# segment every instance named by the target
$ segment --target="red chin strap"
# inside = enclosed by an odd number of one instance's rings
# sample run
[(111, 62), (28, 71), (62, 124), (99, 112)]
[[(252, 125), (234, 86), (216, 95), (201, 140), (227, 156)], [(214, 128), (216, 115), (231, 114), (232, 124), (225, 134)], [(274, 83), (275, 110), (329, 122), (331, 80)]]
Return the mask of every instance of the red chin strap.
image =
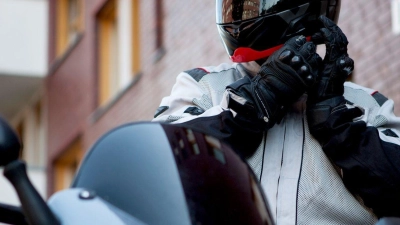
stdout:
[[(260, 59), (268, 57), (273, 54), (276, 50), (280, 49), (283, 45), (283, 44), (261, 51), (259, 51), (246, 47), (240, 47), (235, 50), (233, 55), (229, 58), (234, 62), (238, 63), (254, 61)], [(311, 37), (306, 37), (307, 41), (311, 41)]]

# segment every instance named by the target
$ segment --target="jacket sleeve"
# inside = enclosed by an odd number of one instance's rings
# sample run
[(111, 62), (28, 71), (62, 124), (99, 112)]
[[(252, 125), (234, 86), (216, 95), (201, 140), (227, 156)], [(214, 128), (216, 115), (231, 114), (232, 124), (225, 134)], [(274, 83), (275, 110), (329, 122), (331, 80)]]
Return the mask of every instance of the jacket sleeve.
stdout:
[(394, 106), (393, 102), (377, 92), (375, 92), (365, 96), (359, 95), (349, 96), (356, 102), (358, 98), (373, 99), (373, 104), (360, 104), (364, 112), (363, 118), (354, 119), (354, 112), (355, 108), (346, 108), (333, 113), (326, 125), (327, 133), (329, 136), (328, 141), (323, 144), (323, 148), (325, 152), (333, 161), (337, 165), (342, 169), (344, 182), (350, 191), (359, 195), (363, 200), (365, 205), (371, 208), (378, 217), (400, 217), (400, 118), (395, 116), (393, 112)]
[(183, 72), (179, 74), (175, 83), (169, 96), (163, 98), (160, 105), (155, 114), (153, 121), (156, 122), (171, 123), (211, 135), (223, 141), (229, 145), (243, 157), (247, 157), (253, 154), (261, 142), (263, 131), (256, 122), (241, 117), (228, 107), (227, 98), (227, 94), (224, 87), (235, 80), (222, 81), (218, 90), (204, 81), (197, 76), (203, 72), (196, 70)]

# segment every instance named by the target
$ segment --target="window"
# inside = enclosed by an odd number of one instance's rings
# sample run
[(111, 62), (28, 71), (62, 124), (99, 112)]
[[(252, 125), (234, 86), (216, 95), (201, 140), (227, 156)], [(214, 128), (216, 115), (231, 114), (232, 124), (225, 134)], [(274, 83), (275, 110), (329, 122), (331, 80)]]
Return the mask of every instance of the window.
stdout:
[(57, 10), (57, 20), (56, 29), (57, 33), (56, 35), (57, 39), (56, 46), (56, 55), (59, 56), (63, 54), (69, 46), (77, 41), (79, 35), (83, 30), (83, 0), (57, 0), (56, 4)]
[(54, 175), (55, 186), (54, 184), (55, 192), (70, 187), (76, 173), (79, 165), (83, 157), (84, 152), (82, 146), (81, 140), (82, 139), (78, 138), (66, 149), (61, 156), (59, 156), (55, 162), (54, 167), (55, 171)]
[(23, 150), (21, 153), (21, 158), (27, 162), (30, 167), (40, 168), (44, 168), (46, 164), (45, 134), (41, 103), (37, 102), (32, 106), (27, 107), (20, 116), (17, 123), (16, 130), (18, 134), (23, 145)]
[[(44, 112), (42, 103), (43, 99), (42, 94), (34, 94), (32, 101), (27, 102), (21, 110), (16, 113), (11, 121), (10, 121), (18, 135), (22, 143), (22, 150), (20, 153), (20, 158), (26, 162), (28, 176), (33, 185), (42, 197), (46, 198), (47, 182), (46, 168), (47, 166), (46, 131)], [(10, 201), (11, 204), (18, 203), (17, 197), (12, 201), (12, 193), (8, 193), (7, 189), (2, 188), (3, 194), (11, 198)]]
[(392, 29), (394, 34), (396, 35), (400, 34), (400, 0), (393, 0), (391, 1), (392, 19)]
[(123, 0), (125, 1), (108, 0), (97, 15), (98, 37), (98, 66), (99, 70), (98, 87), (98, 99), (99, 105), (103, 105), (107, 103), (122, 90), (126, 88), (140, 71), (139, 24), (139, 9), (137, 0), (131, 1)]
[(164, 36), (163, 17), (163, 0), (156, 0), (155, 7), (156, 28), (156, 41), (155, 45), (156, 49), (156, 54), (154, 62), (155, 61), (156, 62), (161, 59), (164, 54), (165, 54), (164, 43), (163, 34)]

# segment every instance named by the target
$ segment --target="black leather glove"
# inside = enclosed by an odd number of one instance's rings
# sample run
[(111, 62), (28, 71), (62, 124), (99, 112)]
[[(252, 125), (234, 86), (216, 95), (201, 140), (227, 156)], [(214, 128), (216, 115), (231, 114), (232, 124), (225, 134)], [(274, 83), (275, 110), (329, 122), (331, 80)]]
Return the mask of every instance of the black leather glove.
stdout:
[[(316, 43), (325, 43), (326, 47), (326, 53), (323, 62), (322, 70), (317, 79), (316, 85), (311, 88), (308, 92), (307, 111), (308, 122), (311, 134), (312, 134), (321, 142), (325, 142), (328, 137), (323, 131), (325, 125), (332, 113), (341, 110), (347, 110), (346, 102), (343, 96), (344, 90), (344, 82), (354, 69), (354, 62), (348, 55), (347, 50), (348, 40), (340, 28), (332, 21), (324, 16), (320, 16), (320, 20), (323, 26), (320, 30), (321, 32), (312, 36), (312, 41)], [(360, 116), (362, 113), (360, 109), (350, 109), (358, 112), (351, 113), (355, 117)]]
[(229, 99), (229, 107), (239, 114), (239, 116), (243, 116), (248, 119), (252, 118), (263, 122), (264, 130), (272, 127), (279, 119), (285, 106), (289, 105), (296, 101), (304, 92), (314, 84), (318, 73), (317, 71), (322, 60), (316, 52), (316, 48), (315, 44), (311, 42), (307, 42), (305, 36), (298, 36), (290, 39), (285, 43), (283, 47), (270, 56), (262, 66), (260, 70), (256, 76), (252, 78), (244, 78), (227, 87), (230, 94)]
[(324, 16), (320, 16), (320, 20), (324, 27), (320, 29), (322, 31), (312, 36), (312, 41), (317, 44), (321, 43), (325, 43), (326, 47), (326, 53), (323, 62), (323, 68), (321, 74), (317, 79), (317, 85), (309, 91), (309, 97), (310, 103), (319, 102), (334, 97), (343, 95), (344, 89), (343, 85), (346, 79), (352, 72), (354, 68), (354, 63), (352, 59), (348, 57), (347, 48), (348, 42), (347, 38), (339, 27), (332, 21)]

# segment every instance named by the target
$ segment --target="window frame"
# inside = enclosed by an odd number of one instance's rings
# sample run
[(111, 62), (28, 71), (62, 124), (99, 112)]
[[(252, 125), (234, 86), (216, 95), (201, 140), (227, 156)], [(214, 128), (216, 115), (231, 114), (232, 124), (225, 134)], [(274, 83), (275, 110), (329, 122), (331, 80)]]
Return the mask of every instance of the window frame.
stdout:
[[(96, 17), (97, 37), (96, 52), (97, 50), (97, 72), (98, 76), (97, 106), (104, 108), (111, 104), (124, 93), (126, 89), (131, 87), (141, 75), (140, 38), (139, 1), (125, 1), (107, 0), (98, 12)], [(114, 38), (117, 44), (114, 44), (111, 40), (112, 29), (118, 35)], [(126, 48), (128, 45), (131, 47)], [(118, 4), (124, 4), (122, 6)], [(115, 28), (111, 28), (113, 25)]]
[(72, 183), (75, 175), (83, 158), (84, 154), (82, 139), (79, 137), (72, 142), (62, 154), (55, 159), (53, 164), (54, 172), (54, 188), (53, 192), (59, 191), (69, 187)]
[(394, 35), (399, 35), (400, 33), (400, 0), (392, 0), (391, 3), (391, 9), (392, 27), (392, 31)]
[[(55, 37), (56, 36), (55, 50), (55, 54), (56, 58), (60, 58), (67, 53), (69, 49), (73, 47), (80, 39), (84, 31), (84, 1), (80, 0), (56, 0), (56, 29)], [(77, 12), (78, 12), (75, 18), (70, 19), (70, 7), (71, 1), (76, 1)], [(71, 30), (71, 27), (75, 27)]]

